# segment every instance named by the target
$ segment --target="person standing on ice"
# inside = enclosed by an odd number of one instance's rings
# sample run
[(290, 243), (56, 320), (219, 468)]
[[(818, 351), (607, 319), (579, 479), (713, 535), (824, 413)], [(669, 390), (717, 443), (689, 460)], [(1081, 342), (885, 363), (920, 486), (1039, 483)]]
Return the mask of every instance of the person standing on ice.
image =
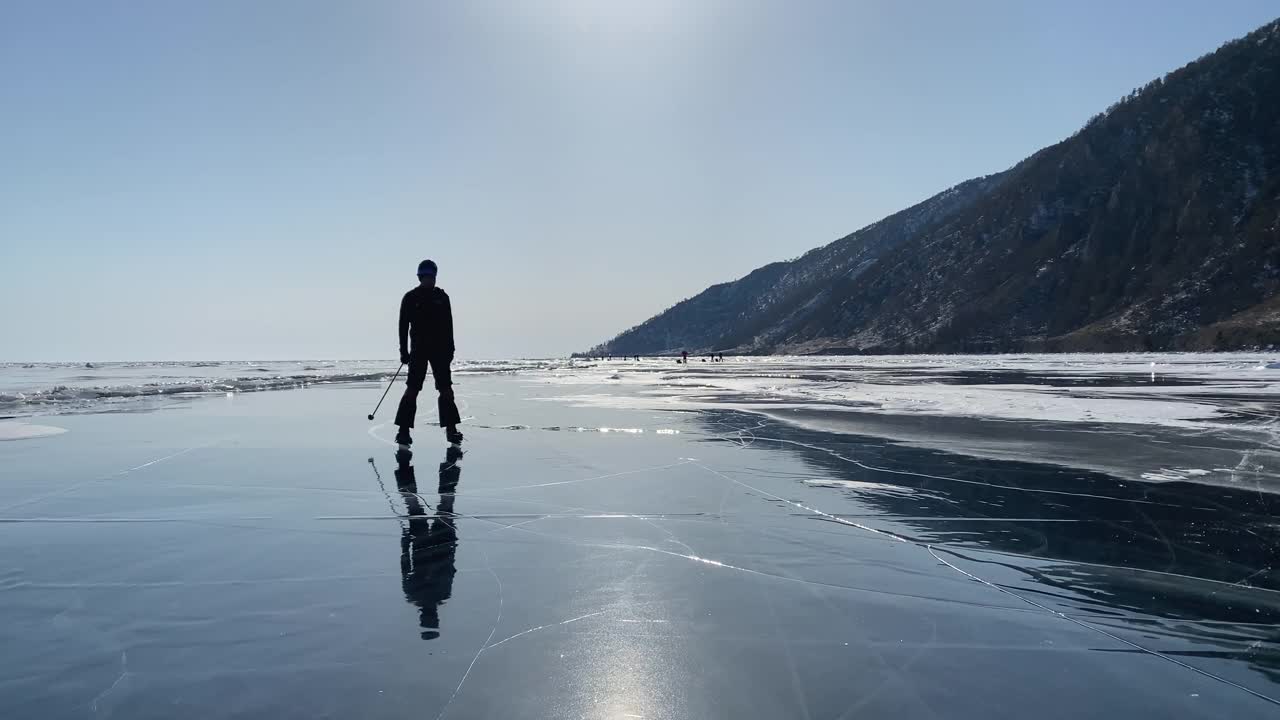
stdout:
[(417, 409), (417, 398), (430, 368), (438, 395), (439, 425), (446, 429), (446, 438), (451, 443), (461, 443), (464, 437), (457, 427), (461, 420), (453, 395), (450, 365), (455, 353), (450, 297), (436, 285), (437, 265), (429, 259), (419, 263), (417, 273), (420, 284), (403, 295), (399, 316), (399, 349), (401, 363), (409, 365), (406, 388), (399, 405), (395, 420), (398, 430), (395, 442), (406, 446), (412, 443), (411, 430), (414, 426)]

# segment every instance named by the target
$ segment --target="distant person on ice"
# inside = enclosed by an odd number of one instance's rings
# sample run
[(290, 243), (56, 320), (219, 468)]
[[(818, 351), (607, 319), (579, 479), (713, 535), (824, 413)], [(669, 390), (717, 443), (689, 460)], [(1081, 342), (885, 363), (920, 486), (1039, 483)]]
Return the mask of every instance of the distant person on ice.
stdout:
[(405, 392), (398, 407), (395, 423), (399, 428), (396, 443), (409, 446), (412, 442), (410, 430), (414, 427), (418, 395), (423, 386), (429, 366), (438, 392), (439, 425), (446, 429), (446, 439), (452, 443), (461, 443), (464, 435), (456, 429), (461, 420), (452, 389), (450, 365), (455, 353), (450, 297), (436, 285), (437, 266), (432, 260), (423, 260), (417, 268), (419, 285), (406, 293), (402, 300), (399, 316), (399, 349), (401, 363), (409, 366)]

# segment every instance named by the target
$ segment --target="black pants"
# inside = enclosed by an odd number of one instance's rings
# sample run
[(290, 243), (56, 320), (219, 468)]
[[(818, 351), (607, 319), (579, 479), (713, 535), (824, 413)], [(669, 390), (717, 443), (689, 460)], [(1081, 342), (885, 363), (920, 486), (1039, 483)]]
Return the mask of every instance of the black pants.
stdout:
[(417, 397), (423, 387), (429, 364), (439, 396), (438, 400), (439, 422), (441, 428), (460, 424), (460, 416), (454, 399), (448, 355), (419, 358), (416, 353), (410, 358), (406, 390), (400, 402), (394, 423), (401, 428), (414, 428), (417, 409)]

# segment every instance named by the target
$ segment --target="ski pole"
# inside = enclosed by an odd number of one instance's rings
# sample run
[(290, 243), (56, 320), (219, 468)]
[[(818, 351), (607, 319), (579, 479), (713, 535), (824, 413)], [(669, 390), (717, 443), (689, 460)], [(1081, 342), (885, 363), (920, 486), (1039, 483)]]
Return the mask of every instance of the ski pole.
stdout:
[(403, 362), (394, 375), (383, 394), (373, 412), (368, 415), (368, 419), (372, 421), (382, 402), (385, 398), (391, 387), (394, 383), (404, 366)]

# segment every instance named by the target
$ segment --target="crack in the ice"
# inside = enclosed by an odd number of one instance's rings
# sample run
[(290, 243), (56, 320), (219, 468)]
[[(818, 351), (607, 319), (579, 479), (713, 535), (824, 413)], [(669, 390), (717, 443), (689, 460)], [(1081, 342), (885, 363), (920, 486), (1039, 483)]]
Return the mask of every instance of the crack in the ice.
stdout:
[[(978, 522), (1039, 523), (1067, 523), (1098, 522), (1093, 520), (1074, 518), (1041, 518), (982, 516), (916, 516), (894, 515), (893, 518), (898, 521)], [(885, 514), (867, 514), (833, 513), (834, 517), (845, 518), (874, 518), (878, 519), (883, 518)], [(792, 513), (793, 516), (808, 516), (810, 513)]]
[[(938, 633), (938, 624), (931, 618), (924, 618), (929, 620), (931, 627), (931, 636), (927, 642), (916, 643), (913, 654), (904, 661), (901, 665), (896, 667), (884, 660), (876, 647), (882, 643), (864, 643), (863, 646), (875, 650), (882, 663), (899, 675), (910, 669), (916, 662), (928, 652), (933, 652), (943, 646), (937, 643)], [(886, 683), (881, 683), (871, 692), (853, 701), (835, 720), (845, 720), (846, 718), (857, 717), (856, 711), (868, 704), (878, 696), (886, 688)], [(922, 701), (920, 691), (916, 684), (908, 681), (902, 683), (906, 690), (912, 693), (925, 708), (929, 706)], [(897, 649), (902, 649), (904, 644), (900, 642), (891, 644), (883, 643), (883, 645)], [(1026, 650), (1023, 646), (1017, 650)]]
[(127, 668), (127, 651), (122, 651), (120, 660), (121, 664), (121, 670), (119, 675), (113, 683), (94, 698), (91, 702), (91, 710), (96, 714), (99, 708), (99, 702), (117, 688), (126, 678), (130, 673)]
[[(1215, 512), (1219, 509), (1201, 507), (1193, 508), (1167, 503), (1131, 498), (1121, 498), (1112, 496), (1037, 488), (1002, 485), (972, 480), (901, 470), (897, 470), (869, 465), (855, 459), (847, 457), (833, 450), (816, 445), (780, 438), (771, 438), (761, 437), (760, 439), (798, 446), (825, 453), (840, 460), (869, 471), (981, 486), (991, 488), (1022, 492), (1037, 493), (1111, 501), (1199, 510)], [(716, 436), (721, 440), (728, 440), (722, 436)]]
[[(191, 483), (169, 484), (168, 488), (184, 488), (207, 489), (225, 492), (238, 492), (247, 490), (286, 494), (290, 494), (303, 491), (347, 495), (369, 495), (376, 491), (353, 488), (332, 488), (238, 485), (220, 485)], [(499, 499), (505, 503), (540, 506), (569, 510), (584, 510), (585, 508), (567, 506), (562, 504), (536, 500), (503, 497)], [(438, 497), (482, 497), (473, 492), (471, 493), (440, 493)]]
[[(483, 520), (512, 519), (522, 519), (531, 518), (535, 520), (548, 519), (635, 519), (644, 521), (652, 519), (707, 517), (706, 513), (639, 513), (591, 512), (578, 514), (574, 513), (481, 513), (475, 514), (449, 513), (445, 515), (461, 518)], [(322, 521), (406, 519), (414, 516), (396, 513), (391, 515), (355, 515), (317, 516), (311, 519)], [(269, 518), (250, 518), (254, 519), (271, 519)]]
[[(538, 518), (515, 525), (504, 525), (479, 517), (455, 514), (459, 518), (474, 519), (496, 525), (498, 530), (511, 529), (537, 537), (570, 544), (582, 548), (596, 548), (616, 550), (653, 552), (694, 562), (762, 577), (816, 587), (901, 598), (907, 598), (945, 604), (954, 604), (1005, 611), (1031, 612), (1017, 608), (918, 594), (897, 592), (865, 587), (828, 583), (769, 573), (749, 568), (737, 566), (701, 556), (695, 553), (685, 554), (650, 546), (619, 543), (585, 543), (578, 539), (529, 529), (519, 526), (542, 519)], [(908, 542), (886, 533), (880, 533), (893, 538), (898, 542)]]
[(436, 720), (441, 720), (461, 690), (482, 653), (491, 642), (501, 621), (504, 607), (505, 599), (502, 581), (494, 569), (486, 553), (481, 548), (481, 553), (485, 560), (486, 567), (492, 576), (497, 585), (498, 593), (498, 606), (497, 613), (489, 634), (475, 654), (455, 689), (436, 716)]
[[(1280, 443), (1275, 442), (1280, 436), (1280, 431), (1277, 431), (1277, 423), (1280, 419), (1280, 415), (1273, 415), (1268, 422), (1260, 423), (1257, 428), (1267, 434), (1272, 440), (1271, 442), (1263, 441), (1263, 445), (1272, 450), (1280, 451)], [(1231, 471), (1231, 482), (1238, 482), (1238, 472), (1248, 464), (1256, 450), (1250, 449), (1243, 452), (1240, 462)], [(1262, 464), (1255, 464), (1253, 474), (1254, 488), (1261, 503), (1265, 506), (1266, 502), (1258, 475), (1263, 468)]]
[(759, 589), (764, 598), (772, 620), (775, 639), (777, 644), (781, 645), (790, 677), (791, 689), (800, 711), (800, 716), (806, 720), (810, 720), (812, 716), (809, 709), (804, 690), (804, 686), (797, 665), (788, 633), (784, 632), (777, 611), (767, 584), (758, 584)]
[[(1075, 566), (1081, 566), (1136, 573), (1150, 574), (1179, 579), (1232, 587), (1237, 586), (1247, 588), (1252, 591), (1272, 593), (1280, 593), (1280, 590), (1262, 587), (1240, 585), (1241, 581), (1231, 582), (1209, 578), (1139, 567), (1114, 565), (1076, 559), (1066, 561), (1056, 558), (1030, 555), (1008, 551), (984, 548), (975, 551), (981, 553), (1043, 562), (1058, 565), (1065, 563)], [(921, 546), (926, 545), (954, 550), (953, 546), (945, 543), (934, 543), (914, 538), (910, 541)], [(1017, 567), (1021, 572), (1031, 572), (1027, 567)], [(1259, 574), (1254, 572), (1250, 577)]]
[(671, 542), (683, 548), (693, 555), (697, 552), (690, 546), (682, 541), (670, 530), (659, 525), (649, 518), (642, 516), (634, 516), (638, 519), (665, 534)]
[(900, 542), (914, 542), (913, 540), (895, 533), (878, 529), (848, 520), (842, 517), (790, 500), (743, 482), (700, 463), (694, 463), (699, 467), (728, 481), (741, 486), (768, 498), (785, 503), (836, 523), (853, 527)]
[(1178, 560), (1175, 545), (1167, 536), (1155, 521), (1145, 512), (1140, 508), (1134, 508), (1134, 510), (1154, 531), (1163, 545), (1169, 556), (1169, 560), (1164, 572), (1167, 572), (1178, 566)]
[(584, 547), (595, 547), (652, 552), (683, 559), (708, 566), (735, 571), (751, 575), (803, 585), (839, 590), (858, 592), (897, 598), (906, 598), (1004, 611), (1029, 612), (1018, 608), (919, 594), (890, 591), (880, 589), (830, 583), (770, 573), (692, 554), (684, 554), (649, 546), (626, 544), (592, 544), (574, 543)]
[(668, 469), (688, 464), (690, 460), (684, 459), (678, 462), (660, 466), (641, 468), (585, 478), (496, 488), (482, 488), (467, 493), (472, 496), (482, 496), (488, 493), (515, 490), (530, 489), (557, 486), (587, 482), (625, 476)]
[[(1041, 492), (1079, 497), (1098, 498), (1120, 501), (1125, 501), (1141, 504), (1185, 508), (1171, 504), (1140, 500), (1128, 500), (1121, 498), (1080, 493), (1069, 493), (1064, 491), (1038, 490), (1030, 488), (1019, 488), (1012, 486), (1006, 486), (932, 475), (885, 469), (867, 465), (856, 460), (845, 457), (828, 449), (813, 445), (780, 439), (775, 439), (779, 442), (789, 443), (816, 450), (820, 450), (840, 459), (868, 470), (877, 470), (890, 473), (903, 474), (938, 479), (948, 479), (963, 483), (982, 485), (986, 487), (1023, 490), (1031, 492)], [(922, 540), (884, 531), (879, 531), (857, 523), (844, 522), (840, 519), (847, 516), (829, 514), (773, 496), (777, 499), (787, 502), (836, 523), (850, 525), (862, 529), (914, 543), (923, 544)], [(1163, 542), (1171, 557), (1176, 559), (1173, 545), (1151, 518), (1142, 512), (1140, 508), (1134, 508), (1156, 530), (1157, 536), (1151, 536), (1139, 533), (1140, 536)], [(764, 493), (758, 489), (700, 465), (701, 467), (757, 492)], [(1196, 555), (1213, 559), (1219, 558), (1188, 548), (1183, 548)], [(1047, 536), (1043, 533), (1038, 533), (1041, 538), (1041, 547), (1047, 547)], [(1169, 571), (1143, 570), (1147, 572), (1178, 575)], [(1221, 508), (1201, 508), (1192, 509), (1215, 511)], [(1138, 568), (1125, 568), (1127, 569), (1142, 570)], [(994, 521), (1000, 518), (989, 518)], [(1037, 557), (1031, 554), (1027, 557)]]
[(192, 446), (165, 456), (157, 458), (133, 467), (117, 471), (111, 474), (92, 478), (63, 487), (55, 491), (0, 507), (0, 513), (9, 511), (35, 503), (67, 495), (92, 484), (117, 478), (128, 474), (183, 455), (194, 450), (210, 447), (222, 441), (217, 440), (199, 445)]
[[(1272, 590), (1269, 588), (1257, 588), (1247, 584), (1249, 580), (1260, 575), (1271, 571), (1271, 566), (1267, 566), (1247, 575), (1239, 580), (1229, 584), (1223, 583), (1230, 587), (1238, 587), (1252, 589), (1269, 590), (1273, 592), (1280, 592)], [(1219, 588), (1209, 594), (1207, 598), (1211, 598), (1223, 589)]]
[(254, 579), (238, 579), (191, 581), (141, 581), (137, 582), (119, 581), (59, 583), (43, 582), (17, 581), (0, 586), (7, 590), (20, 590), (24, 589), (45, 590), (123, 589), (153, 589), (199, 587), (249, 586), (282, 583), (300, 583), (374, 580), (399, 576), (386, 573), (373, 573), (369, 574), (324, 576), (285, 577)]
[[(1189, 664), (1162, 652), (1148, 648), (1082, 620), (1053, 609), (967, 571), (949, 562), (937, 554), (932, 545), (924, 546), (934, 558), (951, 569), (981, 584), (1017, 599), (1040, 610), (1094, 632), (1139, 651), (1172, 663), (1182, 668), (1227, 685), (1273, 704), (1280, 705), (1280, 699), (1262, 693), (1223, 677)], [(941, 549), (958, 557), (964, 557), (953, 550)]]
[[(19, 518), (0, 517), (0, 523), (84, 523), (88, 524), (117, 523), (200, 523), (207, 519), (201, 518), (167, 518), (159, 517), (137, 518), (95, 517), (41, 517)], [(241, 517), (218, 518), (218, 520), (237, 521), (261, 521), (274, 519), (270, 516), (247, 516)]]
[(601, 610), (554, 623), (550, 623), (533, 627), (514, 634), (503, 639), (485, 646), (482, 651), (486, 651), (515, 639), (540, 631), (547, 628), (563, 626), (589, 618), (605, 614), (608, 610)]
[[(1029, 599), (966, 571), (938, 556), (934, 545), (848, 521), (817, 509), (761, 490), (698, 463), (702, 468), (763, 495), (809, 511), (829, 519), (880, 535), (887, 535), (905, 543), (923, 547), (936, 559), (962, 575), (1017, 599), (1036, 608), (1154, 656), (1272, 703), (1280, 706), (1280, 700), (1179, 660), (1168, 655), (1145, 647), (1083, 621), (1072, 617)], [(962, 557), (957, 551), (942, 548), (942, 551)]]

